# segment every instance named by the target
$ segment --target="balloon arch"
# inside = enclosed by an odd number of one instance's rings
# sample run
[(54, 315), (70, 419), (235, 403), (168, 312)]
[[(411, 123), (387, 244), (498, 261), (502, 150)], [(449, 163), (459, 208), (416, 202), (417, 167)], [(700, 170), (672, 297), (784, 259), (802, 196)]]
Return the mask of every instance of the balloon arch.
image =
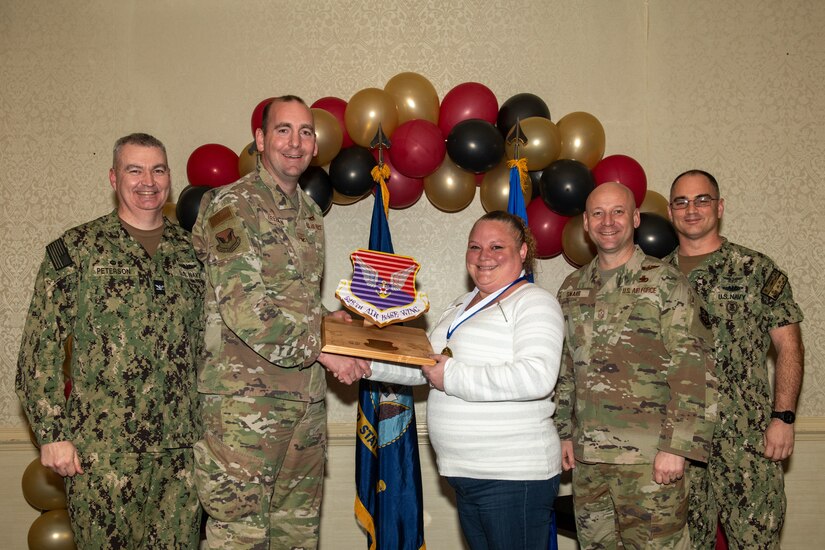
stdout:
[[(517, 93), (500, 105), (494, 93), (482, 83), (466, 82), (453, 87), (440, 102), (434, 86), (424, 76), (407, 71), (393, 76), (383, 88), (364, 88), (347, 100), (326, 96), (312, 103), (319, 152), (299, 183), (326, 214), (333, 205), (350, 205), (370, 195), (375, 185), (372, 172), (379, 162), (378, 149), (370, 149), (380, 127), (392, 146), (382, 151), (381, 160), (388, 168), (389, 208), (400, 209), (411, 207), (424, 195), (435, 208), (447, 213), (463, 210), (474, 200), (477, 187), (484, 210), (506, 210), (510, 193), (507, 161), (517, 156), (526, 159), (530, 177), (523, 189), (529, 225), (537, 241), (539, 258), (551, 258), (561, 254), (571, 265), (580, 266), (594, 258), (595, 249), (582, 228), (581, 217), (588, 194), (599, 184), (614, 180), (630, 188), (641, 211), (645, 212), (636, 240), (647, 253), (661, 257), (676, 247), (676, 235), (667, 219), (667, 200), (660, 194), (647, 190), (647, 178), (641, 165), (631, 157), (619, 154), (605, 157), (605, 129), (596, 117), (586, 112), (571, 112), (553, 123), (547, 103), (533, 93)], [(194, 225), (201, 197), (209, 188), (228, 184), (255, 169), (258, 155), (254, 140), (237, 153), (222, 144), (205, 144), (192, 151), (187, 163), (188, 186), (181, 192), (175, 210), (179, 223), (189, 230)], [(251, 116), (252, 135), (261, 126), (263, 109), (273, 98), (259, 101)], [(518, 149), (509, 137), (518, 123), (521, 139)]]

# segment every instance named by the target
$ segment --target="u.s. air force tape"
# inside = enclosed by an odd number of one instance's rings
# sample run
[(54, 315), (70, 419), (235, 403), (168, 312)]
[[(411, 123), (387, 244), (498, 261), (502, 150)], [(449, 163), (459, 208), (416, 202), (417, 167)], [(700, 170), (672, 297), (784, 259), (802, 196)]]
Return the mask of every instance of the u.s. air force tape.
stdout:
[(66, 246), (62, 238), (60, 238), (48, 244), (46, 248), (47, 254), (55, 270), (60, 270), (73, 264), (73, 262), (69, 254)]

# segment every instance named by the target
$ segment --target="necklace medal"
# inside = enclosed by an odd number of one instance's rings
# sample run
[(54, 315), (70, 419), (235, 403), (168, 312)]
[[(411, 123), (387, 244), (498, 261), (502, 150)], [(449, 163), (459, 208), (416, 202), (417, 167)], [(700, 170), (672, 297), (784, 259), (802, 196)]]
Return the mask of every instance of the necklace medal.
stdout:
[[(522, 276), (515, 280), (505, 287), (481, 300), (467, 311), (465, 304), (458, 312), (447, 332), (446, 344), (441, 354), (451, 358), (453, 357), (453, 353), (449, 346), (449, 341), (452, 335), (459, 326), (482, 310), (489, 304), (495, 301), (504, 293), (516, 284), (527, 279), (522, 271)], [(478, 294), (478, 289), (477, 287), (467, 304), (471, 301), (474, 296)]]

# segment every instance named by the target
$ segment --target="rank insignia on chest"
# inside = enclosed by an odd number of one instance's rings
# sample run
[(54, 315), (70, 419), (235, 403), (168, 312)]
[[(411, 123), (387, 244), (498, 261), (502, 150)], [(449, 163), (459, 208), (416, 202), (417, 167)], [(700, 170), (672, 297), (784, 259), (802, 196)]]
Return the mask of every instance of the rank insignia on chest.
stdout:
[(165, 285), (164, 281), (160, 280), (154, 280), (153, 282), (153, 286), (155, 295), (165, 295)]

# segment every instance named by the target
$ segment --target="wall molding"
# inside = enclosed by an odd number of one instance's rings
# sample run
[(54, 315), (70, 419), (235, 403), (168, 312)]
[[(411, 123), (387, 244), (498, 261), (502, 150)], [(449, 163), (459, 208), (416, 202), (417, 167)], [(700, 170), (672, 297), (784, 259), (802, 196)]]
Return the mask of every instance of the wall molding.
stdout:
[[(34, 445), (29, 430), (24, 428), (0, 428), (0, 452), (9, 451), (18, 451), (32, 449)], [(796, 420), (796, 441), (825, 441), (825, 417), (803, 417)], [(328, 441), (330, 446), (355, 446), (355, 423), (328, 423)], [(428, 445), (429, 443), (426, 423), (417, 423), (417, 430), (420, 445)]]

